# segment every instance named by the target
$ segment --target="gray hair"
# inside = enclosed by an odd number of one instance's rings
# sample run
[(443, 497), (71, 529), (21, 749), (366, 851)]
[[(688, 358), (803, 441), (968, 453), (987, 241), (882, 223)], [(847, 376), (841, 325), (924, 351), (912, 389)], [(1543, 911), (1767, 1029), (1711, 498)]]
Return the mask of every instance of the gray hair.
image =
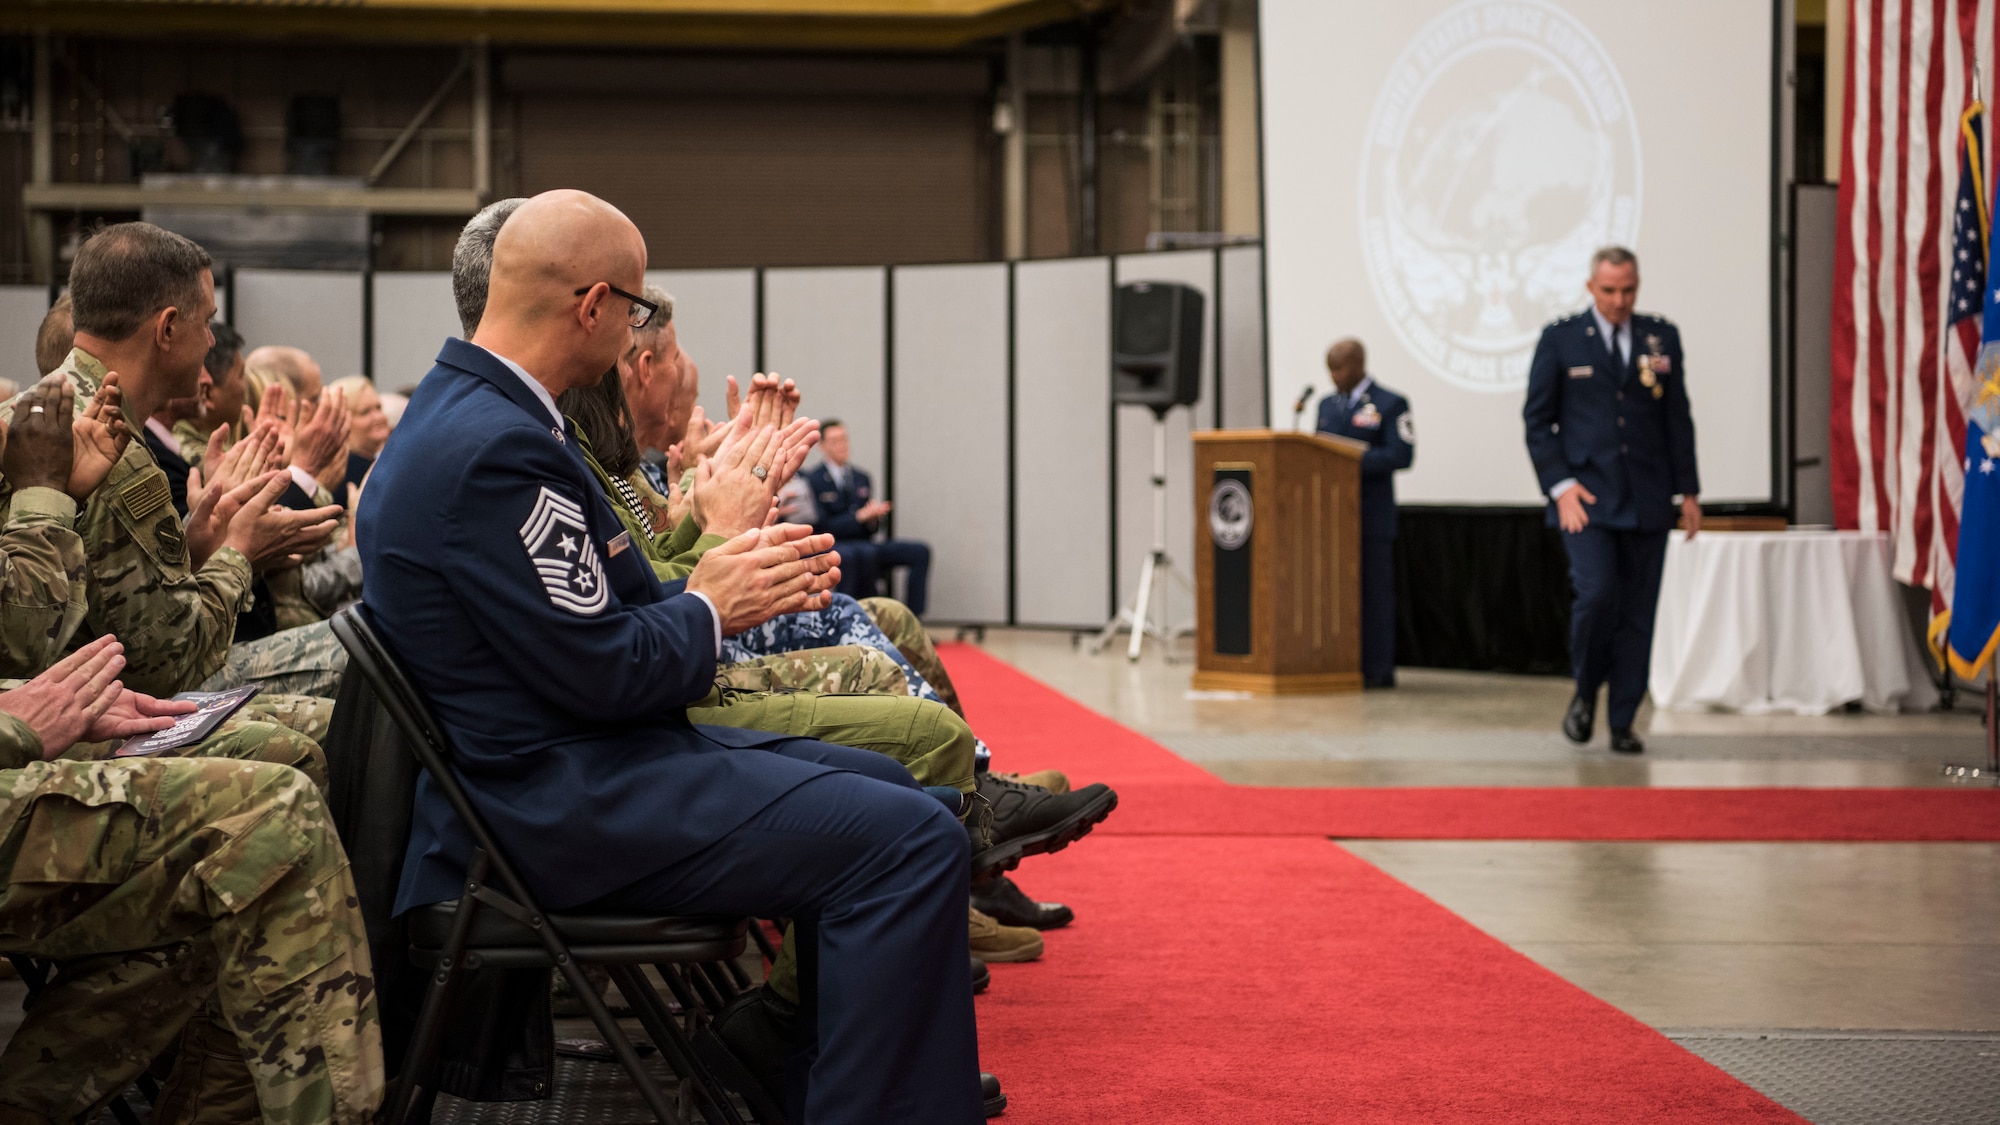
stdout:
[(470, 219), (463, 229), (455, 247), (452, 260), (452, 286), (464, 337), (470, 339), (482, 318), (487, 299), (495, 244), (500, 229), (510, 215), (527, 201), (527, 197), (512, 197), (489, 204)]
[(648, 283), (642, 287), (641, 294), (646, 300), (658, 306), (658, 311), (645, 327), (634, 329), (630, 355), (636, 357), (639, 352), (655, 347), (661, 334), (672, 321), (674, 309), (674, 298), (658, 286)]
[(1590, 260), (1590, 273), (1593, 277), (1600, 265), (1609, 265), (1616, 267), (1630, 265), (1637, 269), (1638, 261), (1636, 254), (1628, 248), (1617, 245), (1610, 245), (1601, 248), (1594, 252)]

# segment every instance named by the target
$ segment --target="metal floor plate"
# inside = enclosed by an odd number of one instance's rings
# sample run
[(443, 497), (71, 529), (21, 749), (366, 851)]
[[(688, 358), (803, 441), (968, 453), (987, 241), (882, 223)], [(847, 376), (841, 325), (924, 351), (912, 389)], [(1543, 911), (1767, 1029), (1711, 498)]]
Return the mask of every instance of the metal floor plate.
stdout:
[(1668, 1030), (1666, 1036), (1816, 1125), (1993, 1125), (2000, 1122), (2000, 1033), (1829, 1031), (1738, 1031)]
[[(439, 1097), (433, 1115), (434, 1125), (653, 1125), (656, 1121), (628, 1074), (620, 1064), (559, 1057), (556, 1061), (554, 1092), (547, 1100), (504, 1103), (474, 1103), (447, 1096)], [(680, 1104), (679, 1083), (657, 1052), (646, 1060), (651, 1072), (689, 1121), (701, 1120), (691, 1107)]]

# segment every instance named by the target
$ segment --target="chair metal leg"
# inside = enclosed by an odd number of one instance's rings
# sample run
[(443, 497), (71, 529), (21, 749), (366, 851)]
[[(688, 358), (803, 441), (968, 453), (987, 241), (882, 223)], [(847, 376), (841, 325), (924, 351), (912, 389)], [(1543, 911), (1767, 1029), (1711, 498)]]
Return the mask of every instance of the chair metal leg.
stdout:
[(774, 964), (777, 958), (778, 950), (769, 937), (764, 931), (762, 921), (758, 919), (752, 919), (748, 928), (750, 936), (765, 960)]
[(695, 1055), (690, 1041), (656, 992), (645, 978), (643, 966), (625, 964), (607, 966), (624, 994), (672, 1068), (687, 1084), (702, 1115), (709, 1125), (746, 1125), (719, 1085)]
[(467, 876), (467, 889), (454, 916), (451, 933), (432, 970), (432, 981), (426, 995), (406, 1053), (392, 1104), (384, 1118), (386, 1125), (408, 1125), (412, 1109), (423, 1090), (430, 1085), (449, 997), (480, 901), (473, 893), (485, 880), (490, 863), (485, 849), (475, 848)]
[(712, 983), (700, 967), (691, 965), (684, 976), (700, 1000), (701, 1006), (711, 1017), (719, 1013), (727, 1001), (718, 994)]
[(722, 999), (725, 1004), (742, 992), (736, 981), (726, 970), (723, 963), (715, 962), (706, 962), (699, 965), (699, 970), (707, 977), (712, 987)]
[[(639, 1088), (642, 1097), (662, 1125), (687, 1125), (644, 1065), (631, 1042), (605, 1004), (588, 985), (580, 965), (565, 949), (555, 954), (559, 968), (569, 981), (597, 1028)], [(636, 1006), (644, 1001), (627, 996)], [(608, 966), (616, 977), (619, 966)], [(553, 934), (545, 934), (545, 941), (552, 939)]]
[(702, 1007), (700, 1003), (691, 990), (681, 964), (662, 964), (655, 967), (680, 1005), (691, 1028)]

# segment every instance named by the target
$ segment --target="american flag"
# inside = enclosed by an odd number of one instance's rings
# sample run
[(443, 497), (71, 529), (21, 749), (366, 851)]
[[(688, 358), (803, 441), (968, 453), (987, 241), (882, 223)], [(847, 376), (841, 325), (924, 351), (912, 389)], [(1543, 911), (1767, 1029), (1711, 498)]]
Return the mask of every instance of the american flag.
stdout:
[(1851, 0), (1832, 337), (1832, 487), (1837, 526), (1890, 533), (1896, 579), (1931, 590), (1934, 614), (1950, 604), (1963, 475), (1965, 408), (1973, 391), (1986, 284), (1991, 162), (1982, 142), (1983, 113), (1974, 83), (1976, 60), (1994, 58), (1996, 0)]

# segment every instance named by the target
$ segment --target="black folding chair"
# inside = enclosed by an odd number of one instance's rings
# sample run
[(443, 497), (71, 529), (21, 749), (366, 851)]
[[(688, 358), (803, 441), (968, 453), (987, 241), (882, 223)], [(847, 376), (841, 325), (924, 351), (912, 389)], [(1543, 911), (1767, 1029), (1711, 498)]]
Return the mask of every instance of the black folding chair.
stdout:
[(475, 844), (462, 898), (411, 911), (409, 919), (410, 958), (432, 974), (390, 1108), (387, 1125), (404, 1125), (414, 1105), (434, 1097), (436, 1057), (455, 978), (463, 969), (554, 967), (564, 975), (602, 1036), (633, 1079), (650, 1109), (661, 1122), (679, 1125), (683, 1121), (581, 969), (584, 962), (604, 965), (709, 1125), (743, 1125), (743, 1118), (694, 1052), (683, 1028), (644, 975), (643, 966), (685, 967), (689, 976), (705, 975), (709, 964), (739, 956), (746, 945), (747, 919), (669, 917), (621, 912), (544, 912), (465, 793), (450, 764), (451, 746), (419, 694), (357, 606), (336, 613), (330, 626), (417, 757), (473, 837)]

